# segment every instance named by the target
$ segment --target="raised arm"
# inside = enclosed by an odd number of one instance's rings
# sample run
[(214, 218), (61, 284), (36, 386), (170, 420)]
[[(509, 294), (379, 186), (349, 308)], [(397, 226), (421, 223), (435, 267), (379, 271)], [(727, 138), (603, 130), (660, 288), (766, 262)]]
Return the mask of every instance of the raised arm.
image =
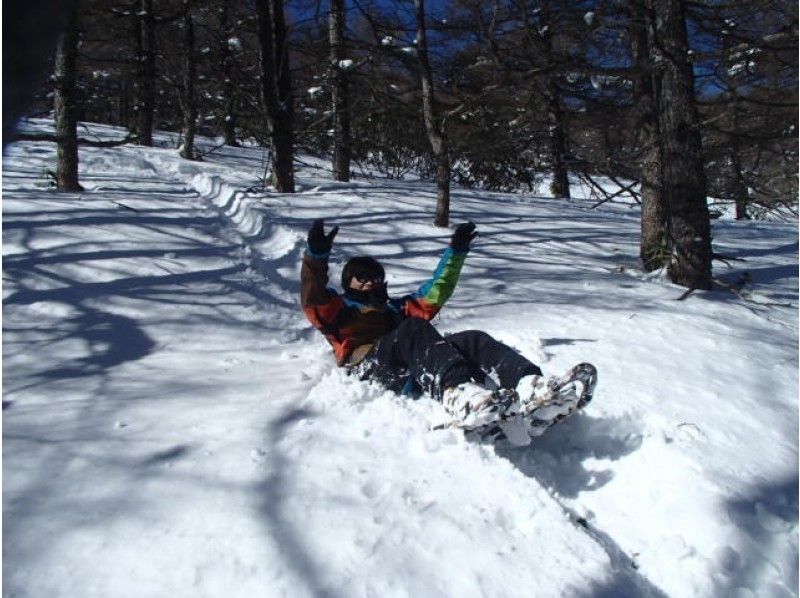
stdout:
[(403, 298), (402, 310), (407, 316), (422, 318), (428, 320), (432, 319), (454, 292), (456, 286), (471, 243), (477, 234), (474, 223), (468, 222), (458, 226), (451, 239), (450, 246), (443, 253), (432, 277), (428, 280), (413, 294)]
[(316, 328), (324, 330), (333, 320), (338, 312), (343, 306), (343, 302), (340, 296), (332, 290), (327, 288), (328, 280), (328, 260), (334, 239), (338, 231), (338, 226), (333, 228), (327, 236), (324, 231), (324, 221), (320, 219), (315, 221), (308, 233), (307, 247), (303, 260), (301, 272), (301, 304), (304, 311), (309, 320)]

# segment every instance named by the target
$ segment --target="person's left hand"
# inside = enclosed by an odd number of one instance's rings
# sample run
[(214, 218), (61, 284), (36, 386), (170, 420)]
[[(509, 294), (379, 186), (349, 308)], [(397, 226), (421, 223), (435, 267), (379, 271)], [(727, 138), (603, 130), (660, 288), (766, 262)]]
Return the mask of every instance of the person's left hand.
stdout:
[(381, 307), (385, 305), (388, 300), (388, 284), (385, 280), (384, 282), (380, 283), (377, 287), (370, 292), (370, 304), (375, 307)]
[(476, 230), (476, 225), (470, 221), (470, 222), (459, 224), (452, 236), (450, 245), (455, 251), (465, 252), (469, 251), (471, 242), (478, 234)]

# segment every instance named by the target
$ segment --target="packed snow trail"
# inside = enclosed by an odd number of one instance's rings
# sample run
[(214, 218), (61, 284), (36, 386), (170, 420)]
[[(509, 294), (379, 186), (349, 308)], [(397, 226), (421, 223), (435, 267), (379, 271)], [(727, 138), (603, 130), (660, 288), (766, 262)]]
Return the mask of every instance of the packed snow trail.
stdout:
[[(797, 595), (797, 225), (715, 222), (715, 241), (723, 254), (747, 259), (746, 266), (723, 275), (734, 283), (745, 268), (752, 280), (739, 296), (723, 290), (676, 300), (684, 290), (636, 271), (637, 214), (623, 205), (588, 211), (589, 202), (562, 202), (454, 189), (453, 223), (473, 219), (481, 231), (456, 292), (436, 324), (446, 332), (478, 327), (513, 345), (552, 374), (584, 359), (598, 365), (601, 383), (585, 413), (553, 429), (527, 449), (498, 449), (465, 441), (459, 431), (430, 431), (445, 417), (440, 405), (426, 399), (411, 401), (347, 378), (332, 366), (329, 350), (298, 309), (299, 269), (307, 228), (317, 216), (342, 226), (334, 247), (333, 282), (347, 257), (371, 252), (387, 264), (391, 292), (409, 291), (427, 277), (450, 233), (430, 226), (434, 189), (424, 182), (359, 179), (350, 184), (332, 183), (323, 164), (305, 157), (294, 197), (255, 190), (262, 155), (256, 148), (223, 149), (194, 164), (179, 159), (173, 149), (81, 149), (83, 195), (53, 193), (42, 174), (53, 162), (52, 144), (10, 145), (4, 159), (4, 596), (105, 596), (508, 596), (519, 595), (634, 596)], [(108, 127), (92, 127), (104, 136), (123, 135)]]

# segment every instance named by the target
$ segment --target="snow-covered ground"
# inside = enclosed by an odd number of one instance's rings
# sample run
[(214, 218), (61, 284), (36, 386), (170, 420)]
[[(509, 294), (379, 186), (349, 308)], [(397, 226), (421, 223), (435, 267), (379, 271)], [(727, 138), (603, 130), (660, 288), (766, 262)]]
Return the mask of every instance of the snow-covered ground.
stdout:
[[(348, 184), (331, 182), (326, 163), (306, 156), (297, 173), (299, 193), (287, 196), (258, 189), (264, 159), (258, 148), (223, 148), (192, 164), (166, 148), (81, 149), (82, 194), (55, 193), (47, 184), (55, 153), (51, 143), (7, 145), (3, 163), (3, 594), (8, 597), (277, 596), (365, 597), (370, 596), (797, 596), (798, 573), (798, 224), (714, 221), (715, 250), (730, 259), (715, 266), (718, 279), (742, 290), (685, 293), (659, 274), (645, 275), (637, 267), (638, 212), (630, 206), (571, 201), (454, 189), (451, 222), (475, 221), (480, 231), (456, 292), (436, 322), (442, 332), (483, 328), (555, 374), (580, 360), (595, 363), (600, 371), (596, 397), (581, 416), (566, 421), (524, 449), (475, 444), (455, 430), (432, 431), (445, 415), (433, 400), (412, 401), (348, 379), (335, 369), (324, 339), (309, 327), (298, 306), (300, 264), (307, 228), (317, 216), (341, 227), (333, 252), (333, 281), (347, 257), (370, 252), (384, 260), (393, 292), (409, 291), (428, 277), (452, 231), (432, 227), (435, 188), (428, 182), (359, 178)], [(108, 127), (92, 127), (100, 136), (124, 135)]]

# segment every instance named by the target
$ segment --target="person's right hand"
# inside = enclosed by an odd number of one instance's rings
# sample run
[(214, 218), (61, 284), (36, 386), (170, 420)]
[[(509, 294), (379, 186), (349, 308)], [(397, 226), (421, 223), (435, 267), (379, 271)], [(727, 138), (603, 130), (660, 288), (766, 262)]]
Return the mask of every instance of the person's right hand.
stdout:
[(326, 254), (330, 252), (332, 247), (333, 241), (340, 227), (336, 226), (326, 235), (324, 231), (324, 219), (316, 219), (308, 233), (307, 241), (310, 252), (314, 254)]
[(451, 239), (451, 246), (455, 251), (465, 252), (469, 251), (471, 243), (478, 234), (476, 230), (476, 226), (472, 221), (458, 225)]

